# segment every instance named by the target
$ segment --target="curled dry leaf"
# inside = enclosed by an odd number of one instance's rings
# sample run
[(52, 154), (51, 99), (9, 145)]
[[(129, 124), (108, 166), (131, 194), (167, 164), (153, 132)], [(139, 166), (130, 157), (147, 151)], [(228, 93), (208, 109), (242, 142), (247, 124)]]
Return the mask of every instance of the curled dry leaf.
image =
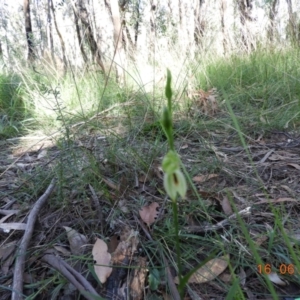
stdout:
[[(209, 261), (203, 266), (193, 273), (191, 277), (189, 278), (188, 283), (204, 283), (210, 281), (214, 279), (219, 275), (226, 269), (228, 265), (229, 255), (225, 255), (221, 257), (213, 259)], [(174, 280), (177, 285), (179, 281), (177, 276)]]
[(144, 206), (139, 212), (141, 219), (149, 226), (154, 223), (157, 218), (159, 214), (158, 208), (159, 206), (160, 205), (156, 202), (154, 202), (147, 206)]
[(112, 268), (107, 266), (110, 265), (111, 259), (111, 255), (112, 254), (108, 253), (108, 248), (106, 243), (100, 239), (97, 239), (92, 251), (94, 261), (95, 261), (94, 269), (97, 276), (101, 283), (105, 283), (107, 279), (110, 275), (112, 271)]
[(64, 227), (67, 232), (67, 236), (70, 244), (70, 247), (72, 254), (76, 255), (80, 255), (83, 254), (84, 250), (84, 247), (87, 243), (87, 238), (83, 235), (79, 233), (75, 230), (69, 227), (65, 226)]

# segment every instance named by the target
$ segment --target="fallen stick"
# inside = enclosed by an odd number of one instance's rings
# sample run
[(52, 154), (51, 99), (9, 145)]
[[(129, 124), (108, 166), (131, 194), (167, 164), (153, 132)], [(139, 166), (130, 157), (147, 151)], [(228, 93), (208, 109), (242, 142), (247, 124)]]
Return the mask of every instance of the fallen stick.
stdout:
[(189, 232), (193, 232), (195, 233), (204, 232), (217, 230), (223, 228), (228, 225), (230, 225), (230, 220), (237, 218), (237, 215), (244, 216), (249, 216), (251, 213), (251, 207), (248, 207), (238, 212), (231, 215), (227, 218), (221, 221), (214, 225), (198, 226), (197, 225), (193, 226), (189, 226), (183, 227)]
[(45, 254), (42, 258), (42, 260), (46, 262), (63, 275), (68, 281), (74, 285), (81, 294), (83, 294), (86, 299), (91, 300), (95, 299), (100, 296), (99, 295), (90, 283), (78, 272), (69, 265), (63, 260), (60, 258), (50, 254)]
[(38, 214), (40, 210), (47, 200), (50, 195), (54, 189), (56, 184), (55, 179), (53, 179), (45, 192), (37, 201), (34, 205), (28, 217), (26, 228), (17, 253), (14, 271), (13, 281), (12, 294), (12, 300), (23, 300), (23, 275), (24, 271), (25, 263), (26, 252), (33, 232), (35, 222)]

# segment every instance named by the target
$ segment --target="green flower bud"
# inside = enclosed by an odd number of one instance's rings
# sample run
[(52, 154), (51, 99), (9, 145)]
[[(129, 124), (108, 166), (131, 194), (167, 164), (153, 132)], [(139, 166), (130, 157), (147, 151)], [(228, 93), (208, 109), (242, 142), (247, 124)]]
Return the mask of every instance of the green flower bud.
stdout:
[(165, 107), (163, 111), (163, 114), (161, 122), (162, 127), (168, 139), (168, 140), (172, 139), (173, 135), (172, 134), (173, 129), (172, 125), (172, 121), (169, 110)]
[(172, 94), (171, 83), (172, 77), (171, 73), (169, 69), (167, 69), (167, 81), (165, 91), (166, 98), (170, 100), (172, 98)]
[(178, 169), (180, 169), (180, 160), (176, 152), (170, 150), (165, 156), (162, 162), (162, 168), (165, 173), (169, 173), (169, 174), (174, 172)]

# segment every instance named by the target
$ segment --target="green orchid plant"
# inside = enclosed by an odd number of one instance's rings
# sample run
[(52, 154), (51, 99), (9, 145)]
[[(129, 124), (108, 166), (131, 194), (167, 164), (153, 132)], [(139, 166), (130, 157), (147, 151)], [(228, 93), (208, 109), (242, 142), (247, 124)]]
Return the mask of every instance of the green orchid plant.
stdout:
[[(164, 187), (166, 192), (172, 201), (173, 216), (175, 232), (176, 244), (176, 249), (177, 263), (179, 283), (179, 287), (183, 287), (184, 283), (184, 278), (182, 278), (181, 258), (180, 251), (179, 227), (178, 222), (178, 214), (177, 199), (178, 195), (184, 199), (186, 195), (187, 189), (187, 185), (186, 180), (181, 170), (182, 164), (181, 160), (179, 156), (175, 150), (174, 143), (173, 127), (172, 116), (172, 93), (171, 82), (172, 78), (170, 70), (168, 68), (167, 73), (167, 81), (165, 90), (165, 94), (168, 101), (168, 106), (164, 108), (161, 123), (161, 125), (167, 138), (170, 149), (163, 159), (162, 164), (162, 168), (164, 172)], [(182, 297), (183, 288), (180, 288), (180, 293)]]
[(164, 187), (167, 193), (172, 200), (172, 201), (176, 201), (177, 193), (183, 198), (185, 198), (187, 187), (186, 181), (181, 169), (182, 164), (180, 159), (174, 148), (173, 126), (172, 117), (172, 101), (171, 103), (172, 96), (171, 81), (172, 77), (169, 68), (167, 71), (167, 81), (165, 90), (165, 94), (167, 98), (168, 102), (168, 107), (164, 107), (163, 115), (161, 123), (163, 129), (167, 137), (170, 150), (165, 156), (162, 163), (162, 168), (164, 172)]

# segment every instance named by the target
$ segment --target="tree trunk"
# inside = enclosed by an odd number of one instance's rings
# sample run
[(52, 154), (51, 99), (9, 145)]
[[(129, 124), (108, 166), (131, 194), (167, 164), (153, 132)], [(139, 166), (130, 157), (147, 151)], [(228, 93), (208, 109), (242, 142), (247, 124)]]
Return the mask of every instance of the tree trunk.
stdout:
[(293, 13), (292, 2), (291, 0), (286, 0), (288, 7), (289, 20), (288, 25), (288, 31), (290, 36), (293, 43), (299, 43), (299, 39), (297, 30), (295, 14), (297, 13)]
[(33, 35), (31, 21), (30, 4), (30, 0), (24, 0), (24, 5), (23, 10), (24, 8), (25, 23), (26, 41), (27, 39), (28, 53), (27, 59), (30, 63), (31, 62), (33, 61), (35, 57), (33, 39)]
[(274, 42), (275, 29), (275, 18), (278, 12), (278, 8), (279, 0), (273, 0), (273, 1), (270, 6), (269, 13), (269, 18), (270, 22), (269, 27), (267, 32), (269, 41)]
[(134, 27), (134, 38), (135, 50), (137, 47), (137, 42), (139, 33), (139, 29), (141, 20), (141, 11), (140, 13), (141, 7), (141, 0), (138, 0), (135, 5), (135, 12), (134, 12), (136, 20)]
[(123, 83), (124, 85), (125, 75), (124, 69), (125, 65), (125, 51), (123, 47), (123, 33), (121, 16), (120, 14), (118, 0), (110, 0), (110, 6), (111, 14), (114, 30), (113, 39), (114, 37), (114, 60), (116, 68), (116, 78), (118, 83), (122, 85)]
[(90, 49), (94, 60), (95, 60), (102, 70), (104, 75), (106, 76), (106, 73), (101, 54), (101, 51), (99, 43), (97, 43), (94, 37), (93, 31), (89, 19), (89, 15), (87, 9), (85, 5), (84, 0), (79, 0), (76, 2), (77, 14), (81, 22), (84, 29), (85, 35), (84, 33), (84, 38), (89, 46)]
[(74, 17), (76, 32), (77, 37), (81, 53), (85, 64), (89, 63), (88, 62), (88, 58), (84, 48), (84, 41), (81, 35), (80, 29), (78, 16), (75, 9), (73, 8)]
[(3, 52), (1, 40), (0, 41), (0, 59), (3, 60)]
[(47, 3), (47, 32), (48, 48), (50, 52), (52, 61), (55, 67), (57, 67), (57, 66), (54, 54), (53, 34), (52, 26), (51, 9), (51, 0), (48, 0)]
[(157, 1), (155, 0), (150, 0), (150, 29), (149, 38), (148, 42), (149, 42), (148, 46), (149, 50), (148, 54), (149, 56), (149, 60), (152, 62), (154, 62), (155, 58), (156, 47), (155, 42), (156, 44), (156, 19)]
[(250, 29), (251, 27), (251, 22), (253, 22), (254, 21), (252, 17), (251, 18), (252, 4), (251, 2), (254, 0), (237, 0), (238, 9), (240, 14), (241, 30), (241, 38), (247, 52), (249, 53), (253, 50), (255, 49), (255, 41)]
[(205, 28), (205, 23), (202, 17), (202, 8), (204, 1), (205, 0), (199, 0), (195, 6), (194, 16), (195, 22), (195, 29), (194, 36), (195, 44), (197, 45), (201, 45), (202, 43), (202, 38), (204, 34)]
[(64, 74), (65, 72), (66, 74), (68, 62), (67, 61), (66, 54), (66, 50), (65, 43), (61, 34), (60, 30), (59, 30), (56, 18), (55, 9), (54, 10), (53, 0), (49, 0), (51, 1), (51, 11), (52, 9), (54, 23), (57, 34), (60, 40), (61, 45), (62, 49), (63, 63)]
[(226, 25), (226, 15), (227, 5), (226, 0), (222, 0), (221, 3), (221, 24), (223, 39), (223, 52), (224, 56), (229, 51), (228, 42), (229, 42), (228, 31)]

